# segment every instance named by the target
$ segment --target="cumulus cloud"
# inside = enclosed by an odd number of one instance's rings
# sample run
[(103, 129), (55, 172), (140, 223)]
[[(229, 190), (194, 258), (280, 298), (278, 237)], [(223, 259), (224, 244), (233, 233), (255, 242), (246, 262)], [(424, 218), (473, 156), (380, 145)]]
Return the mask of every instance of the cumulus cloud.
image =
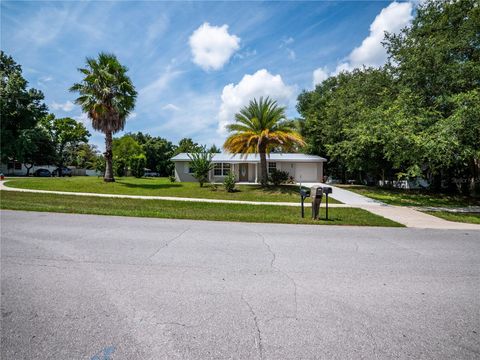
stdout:
[[(386, 7), (385, 6), (370, 25), (370, 34), (362, 41), (361, 45), (357, 47), (347, 56), (345, 60), (339, 63), (336, 68), (330, 75), (335, 75), (343, 71), (350, 71), (363, 65), (367, 66), (378, 67), (383, 65), (387, 59), (387, 54), (385, 49), (381, 43), (384, 38), (385, 32), (395, 33), (399, 33), (401, 29), (408, 25), (413, 18), (413, 4), (410, 2), (393, 2)], [(314, 86), (320, 82), (319, 80), (324, 76), (325, 68), (318, 68), (313, 73), (313, 82)], [(322, 72), (317, 71), (320, 69)]]
[(229, 60), (233, 53), (239, 49), (240, 38), (235, 35), (228, 34), (228, 25), (224, 25), (219, 27), (215, 26), (211, 26), (207, 21), (197, 29), (191, 34), (189, 41), (193, 58), (193, 62), (205, 70), (217, 70), (222, 68)]
[(370, 26), (370, 33), (368, 37), (364, 39), (361, 45), (353, 50), (349, 56), (349, 62), (351, 67), (357, 67), (362, 65), (373, 66), (377, 67), (383, 65), (387, 58), (387, 54), (381, 43), (383, 41), (385, 32), (396, 33), (409, 24), (413, 17), (412, 13), (413, 7), (410, 2), (399, 3), (393, 2), (379, 13)]
[(314, 70), (313, 75), (313, 87), (314, 87), (318, 84), (319, 84), (325, 80), (329, 77), (326, 67), (322, 67), (324, 68), (318, 68)]
[(68, 101), (62, 104), (63, 103), (58, 103), (54, 101), (51, 105), (51, 108), (54, 110), (61, 110), (65, 112), (69, 112), (74, 109), (74, 104), (70, 101)]
[(265, 97), (269, 96), (277, 101), (282, 105), (287, 105), (291, 99), (294, 92), (294, 88), (285, 84), (280, 75), (272, 75), (266, 69), (262, 69), (252, 75), (246, 74), (237, 85), (230, 83), (224, 87), (221, 97), (222, 102), (220, 108), (218, 117), (219, 119), (219, 126), (218, 130), (220, 134), (225, 135), (225, 126), (233, 122), (235, 113), (239, 111), (241, 107), (248, 105), (249, 101), (254, 98)]

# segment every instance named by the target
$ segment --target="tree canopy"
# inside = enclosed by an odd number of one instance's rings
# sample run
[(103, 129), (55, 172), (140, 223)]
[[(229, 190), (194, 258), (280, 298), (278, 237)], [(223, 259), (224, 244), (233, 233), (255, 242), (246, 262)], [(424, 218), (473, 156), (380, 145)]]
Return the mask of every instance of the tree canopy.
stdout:
[(365, 182), (389, 179), (425, 177), (436, 187), (462, 188), (467, 191), (478, 185), (480, 150), (480, 50), (480, 8), (475, 0), (463, 0), (451, 1), (427, 1), (419, 7), (416, 16), (411, 25), (397, 34), (385, 34), (384, 45), (389, 55), (389, 63), (378, 69), (364, 68), (338, 74), (327, 79), (310, 91), (305, 91), (299, 94), (297, 108), (302, 118), (300, 122), (301, 131), (306, 139), (308, 152), (325, 156), (330, 159), (328, 171), (330, 175), (343, 178), (352, 177)]

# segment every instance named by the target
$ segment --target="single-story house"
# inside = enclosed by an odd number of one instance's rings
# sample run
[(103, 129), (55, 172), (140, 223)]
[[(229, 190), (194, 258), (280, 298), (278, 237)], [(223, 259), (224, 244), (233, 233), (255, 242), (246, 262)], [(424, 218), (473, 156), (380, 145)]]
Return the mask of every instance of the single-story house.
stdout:
[[(323, 179), (323, 165), (327, 160), (319, 156), (296, 153), (272, 153), (267, 156), (267, 163), (269, 172), (275, 169), (285, 171), (298, 182), (321, 182)], [(258, 154), (242, 154), (218, 153), (213, 155), (212, 161), (214, 166), (209, 175), (209, 181), (214, 182), (222, 182), (231, 170), (235, 175), (237, 182), (258, 183), (260, 179), (260, 158)], [(195, 182), (197, 181), (193, 176), (190, 166), (190, 158), (188, 153), (180, 153), (171, 159), (175, 165), (175, 177), (178, 182)]]

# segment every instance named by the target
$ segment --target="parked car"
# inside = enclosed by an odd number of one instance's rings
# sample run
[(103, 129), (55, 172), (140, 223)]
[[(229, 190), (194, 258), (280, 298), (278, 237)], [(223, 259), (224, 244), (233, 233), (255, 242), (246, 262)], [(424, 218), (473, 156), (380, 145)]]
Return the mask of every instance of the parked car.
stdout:
[[(67, 176), (71, 177), (72, 175), (72, 170), (68, 168), (64, 167), (61, 170), (61, 175), (62, 177)], [(52, 176), (60, 176), (60, 168), (56, 168), (52, 173)]]
[(47, 169), (46, 169), (41, 168), (34, 171), (33, 176), (38, 177), (51, 177), (52, 175), (52, 173)]
[(158, 177), (161, 175), (157, 172), (149, 171), (146, 171), (144, 174), (145, 177)]

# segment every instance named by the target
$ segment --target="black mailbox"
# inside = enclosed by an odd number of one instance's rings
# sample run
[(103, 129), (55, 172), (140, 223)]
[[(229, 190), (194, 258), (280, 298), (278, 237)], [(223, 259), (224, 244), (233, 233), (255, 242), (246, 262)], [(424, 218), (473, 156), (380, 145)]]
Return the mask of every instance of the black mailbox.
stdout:
[(310, 196), (310, 190), (302, 187), (300, 187), (301, 205), (301, 215), (303, 219), (304, 217), (304, 202), (305, 198), (306, 198)]
[(332, 187), (324, 186), (323, 189), (323, 193), (325, 194), (326, 202), (325, 200), (326, 210), (326, 220), (328, 220), (328, 195), (332, 193)]
[(325, 186), (324, 188), (323, 186), (323, 194), (331, 194), (332, 192), (332, 188), (330, 187)]
[(309, 197), (310, 195), (310, 191), (309, 189), (301, 188), (300, 189), (300, 195), (305, 198), (305, 197)]

